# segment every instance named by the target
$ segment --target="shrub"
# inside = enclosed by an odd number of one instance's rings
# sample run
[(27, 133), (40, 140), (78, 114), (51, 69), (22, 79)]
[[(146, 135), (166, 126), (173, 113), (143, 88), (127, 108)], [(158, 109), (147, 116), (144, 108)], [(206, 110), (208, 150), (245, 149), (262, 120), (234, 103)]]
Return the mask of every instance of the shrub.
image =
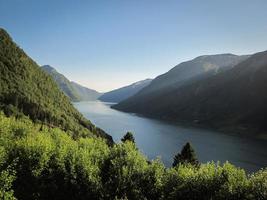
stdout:
[(263, 169), (251, 175), (250, 180), (250, 187), (251, 199), (263, 200), (267, 199), (267, 169), (263, 170)]
[(104, 140), (99, 138), (72, 138), (73, 133), (65, 132), (57, 128), (50, 128), (44, 125), (34, 124), (27, 118), (16, 119), (12, 117), (8, 118), (0, 113), (0, 199), (43, 200), (53, 199), (62, 200), (110, 199), (153, 200), (173, 199), (192, 200), (196, 199), (201, 200), (247, 199), (251, 200), (256, 199), (263, 200), (267, 199), (267, 170), (261, 170), (251, 175), (246, 175), (245, 171), (234, 166), (227, 162), (223, 165), (213, 162), (205, 164), (193, 165), (189, 162), (181, 163), (172, 168), (166, 169), (160, 160), (150, 161), (142, 155), (133, 142), (127, 140), (122, 143), (108, 146)]

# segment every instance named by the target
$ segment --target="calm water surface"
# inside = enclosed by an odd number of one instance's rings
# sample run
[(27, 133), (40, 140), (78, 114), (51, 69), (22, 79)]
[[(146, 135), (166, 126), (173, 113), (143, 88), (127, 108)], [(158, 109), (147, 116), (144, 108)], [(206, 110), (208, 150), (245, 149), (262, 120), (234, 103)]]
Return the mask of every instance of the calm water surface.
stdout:
[(249, 138), (240, 136), (233, 134), (226, 134), (208, 130), (184, 127), (166, 122), (138, 116), (131, 114), (118, 111), (110, 108), (112, 104), (97, 101), (93, 102), (84, 102), (74, 103), (74, 105), (83, 115), (112, 136), (115, 142), (119, 142), (123, 135), (128, 131), (132, 131), (139, 149), (150, 159), (154, 159), (160, 157), (166, 166), (171, 166), (175, 154), (180, 151), (183, 145), (187, 142), (191, 142), (197, 153), (198, 158), (201, 162), (214, 161), (218, 160), (222, 162), (229, 161), (235, 165), (243, 168), (250, 172), (254, 171), (267, 166), (267, 141), (254, 138)]

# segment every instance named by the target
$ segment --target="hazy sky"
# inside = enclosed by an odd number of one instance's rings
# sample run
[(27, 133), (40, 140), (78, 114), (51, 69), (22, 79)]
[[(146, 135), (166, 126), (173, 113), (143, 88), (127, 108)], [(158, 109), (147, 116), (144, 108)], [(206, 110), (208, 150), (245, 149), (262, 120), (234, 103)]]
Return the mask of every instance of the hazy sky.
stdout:
[(61, 0), (0, 0), (0, 26), (6, 29), (17, 43), (40, 65), (48, 64), (54, 67), (68, 78), (81, 84), (100, 91), (107, 91), (146, 78), (152, 78), (167, 71), (180, 62), (205, 54), (226, 53), (230, 52), (236, 54), (248, 54), (260, 51), (267, 50), (267, 0), (212, 0), (208, 1), (202, 0), (178, 0), (174, 1), (168, 0), (96, 0), (92, 1), (86, 0)]

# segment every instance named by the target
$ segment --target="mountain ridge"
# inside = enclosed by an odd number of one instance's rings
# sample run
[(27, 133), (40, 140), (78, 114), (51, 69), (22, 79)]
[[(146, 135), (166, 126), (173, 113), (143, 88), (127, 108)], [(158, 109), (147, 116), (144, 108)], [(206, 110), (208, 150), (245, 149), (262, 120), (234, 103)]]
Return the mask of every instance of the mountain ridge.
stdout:
[[(173, 84), (178, 82), (179, 81), (181, 82), (187, 79), (192, 78), (195, 76), (208, 72), (208, 71), (216, 73), (219, 70), (223, 70), (223, 68), (230, 68), (237, 64), (239, 62), (249, 57), (250, 56), (246, 55), (238, 56), (233, 54), (227, 53), (223, 54), (221, 54), (207, 55), (199, 56), (191, 60), (182, 62), (169, 70), (165, 73), (160, 75), (155, 78), (146, 90), (157, 90)], [(155, 88), (158, 87), (160, 88)]]
[[(132, 104), (145, 104), (160, 94), (160, 93), (164, 93), (169, 90), (175, 88), (182, 86), (185, 82), (190, 80), (193, 81), (196, 79), (200, 79), (207, 76), (211, 76), (221, 71), (226, 70), (232, 67), (235, 63), (246, 59), (249, 56), (238, 56), (231, 54), (215, 54), (217, 55), (200, 56), (188, 61), (183, 62), (177, 65), (171, 69), (167, 72), (158, 76), (146, 87), (141, 90), (133, 96), (124, 101), (120, 102), (121, 103), (112, 107), (119, 109), (123, 107), (128, 104), (129, 106)], [(232, 60), (226, 62), (231, 65), (225, 66), (226, 65), (224, 60), (225, 58), (230, 59)], [(209, 66), (208, 70), (204, 70), (206, 66)], [(220, 60), (224, 61), (218, 65)], [(211, 58), (209, 62), (205, 61), (210, 58)], [(212, 61), (215, 60), (215, 62)]]
[(131, 84), (105, 93), (101, 96), (98, 99), (102, 101), (111, 102), (120, 102), (132, 96), (141, 90), (145, 87), (149, 85), (153, 79), (148, 79), (142, 80)]
[(49, 65), (43, 65), (41, 68), (47, 73), (52, 76), (60, 88), (70, 99), (70, 100), (75, 102), (80, 101), (91, 101), (95, 100), (100, 96), (103, 94), (98, 92), (97, 91), (83, 86), (73, 81), (71, 81), (64, 76), (63, 74), (59, 73), (56, 69)]
[(73, 106), (69, 100), (58, 87), (50, 75), (44, 72), (33, 59), (32, 59), (16, 44), (5, 30), (0, 28), (0, 108), (7, 116), (14, 115), (18, 117), (23, 116), (27, 116), (34, 122), (60, 128), (65, 131), (69, 131), (73, 138), (82, 137), (86, 137), (88, 136), (93, 137), (100, 136), (106, 139), (110, 142), (112, 142), (112, 138), (102, 130), (98, 128), (80, 114)]

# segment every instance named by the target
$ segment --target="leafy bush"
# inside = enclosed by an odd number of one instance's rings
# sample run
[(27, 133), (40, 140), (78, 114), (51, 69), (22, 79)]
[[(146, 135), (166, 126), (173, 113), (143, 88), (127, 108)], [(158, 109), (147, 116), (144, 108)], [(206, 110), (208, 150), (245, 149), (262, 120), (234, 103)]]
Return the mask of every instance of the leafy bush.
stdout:
[(11, 166), (5, 166), (6, 154), (5, 150), (3, 146), (0, 146), (0, 199), (7, 200), (15, 200), (14, 193), (13, 195), (14, 191), (12, 189), (12, 185), (15, 177), (15, 173), (12, 169)]
[(244, 170), (237, 168), (229, 163), (221, 164), (212, 162), (207, 164), (193, 165), (189, 163), (179, 164), (172, 168), (166, 169), (160, 160), (150, 161), (140, 153), (134, 142), (126, 141), (109, 147), (102, 138), (78, 138), (74, 140), (71, 135), (57, 128), (52, 128), (39, 124), (33, 123), (27, 118), (17, 119), (13, 117), (6, 117), (0, 112), (0, 199), (42, 200), (55, 199), (60, 200), (71, 199), (76, 200), (101, 199), (160, 200), (166, 199), (199, 200), (246, 199), (250, 200), (257, 199), (263, 200), (267, 198), (267, 170), (261, 170), (251, 175), (247, 175)]
[(251, 175), (250, 179), (250, 183), (251, 191), (250, 189), (251, 199), (263, 200), (267, 198), (267, 169), (263, 170), (261, 170)]

